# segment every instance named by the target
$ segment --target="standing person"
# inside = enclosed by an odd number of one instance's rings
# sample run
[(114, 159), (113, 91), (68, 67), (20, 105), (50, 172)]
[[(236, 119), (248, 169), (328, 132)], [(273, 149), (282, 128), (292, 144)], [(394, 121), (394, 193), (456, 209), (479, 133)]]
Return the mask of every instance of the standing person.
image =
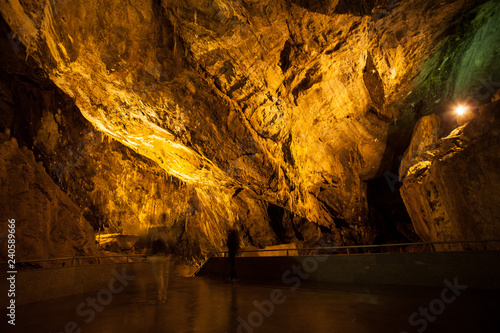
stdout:
[(167, 246), (165, 242), (160, 236), (156, 230), (153, 235), (150, 250), (150, 257), (149, 259), (152, 265), (153, 274), (156, 282), (157, 288), (157, 301), (160, 303), (165, 303), (167, 296), (167, 289), (169, 277), (170, 263), (170, 257), (168, 254), (168, 250)]
[(234, 284), (237, 280), (237, 275), (235, 258), (240, 245), (238, 233), (236, 229), (231, 229), (228, 231), (227, 244), (228, 252), (230, 260), (230, 279)]

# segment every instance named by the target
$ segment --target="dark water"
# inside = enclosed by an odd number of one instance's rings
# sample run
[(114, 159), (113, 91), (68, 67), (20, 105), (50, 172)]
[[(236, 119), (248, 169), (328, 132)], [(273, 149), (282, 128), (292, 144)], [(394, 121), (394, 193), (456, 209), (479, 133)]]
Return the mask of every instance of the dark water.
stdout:
[[(442, 288), (362, 287), (322, 285), (308, 285), (293, 292), (287, 285), (267, 285), (233, 284), (202, 278), (175, 278), (170, 280), (167, 303), (159, 304), (154, 302), (154, 291), (132, 285), (113, 296), (112, 300), (106, 299), (105, 294), (100, 295), (102, 300), (109, 303), (95, 310), (89, 305), (87, 297), (95, 298), (97, 294), (71, 296), (24, 306), (18, 308), (17, 325), (13, 331), (11, 326), (7, 332), (120, 332), (124, 333), (135, 332), (236, 332), (240, 333), (277, 332), (372, 332), (397, 333), (404, 332), (500, 332), (500, 325), (498, 319), (498, 292), (464, 291), (450, 303), (434, 301), (434, 310), (438, 315), (428, 312), (429, 320), (419, 314), (413, 318), (415, 324), (410, 326), (409, 317), (420, 308), (427, 308), (433, 300), (441, 298)], [(449, 299), (454, 294), (446, 294)], [(80, 306), (80, 315), (76, 310)], [(95, 315), (92, 319), (91, 312)]]

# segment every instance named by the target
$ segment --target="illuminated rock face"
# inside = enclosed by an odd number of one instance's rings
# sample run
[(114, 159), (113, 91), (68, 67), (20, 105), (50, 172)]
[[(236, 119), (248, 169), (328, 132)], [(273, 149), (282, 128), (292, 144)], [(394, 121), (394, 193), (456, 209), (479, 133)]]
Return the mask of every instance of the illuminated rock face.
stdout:
[[(16, 245), (15, 260), (20, 261), (30, 259), (70, 257), (77, 255), (97, 255), (93, 230), (82, 215), (79, 208), (71, 200), (52, 180), (46, 173), (44, 168), (41, 164), (36, 162), (33, 153), (24, 147), (20, 149), (16, 139), (2, 133), (0, 137), (0, 200), (2, 204), (0, 208), (0, 215), (2, 219), (0, 226), (7, 232), (7, 220), (15, 219), (15, 234)], [(7, 253), (5, 250), (1, 255), (2, 261), (7, 261)]]
[[(266, 202), (253, 197), (246, 191), (241, 191), (231, 202), (219, 201), (217, 193), (212, 194), (214, 201), (204, 196), (212, 193), (205, 191), (198, 193), (195, 187), (166, 174), (156, 163), (143, 157), (115, 140), (96, 130), (83, 118), (70, 99), (49, 81), (32, 73), (11, 57), (4, 68), (16, 69), (2, 81), (2, 91), (9, 91), (10, 87), (13, 92), (2, 105), (2, 125), (11, 129), (13, 136), (20, 138), (20, 145), (35, 152), (36, 159), (44, 164), (33, 178), (54, 179), (53, 187), (62, 194), (61, 188), (73, 200), (72, 207), (88, 221), (87, 228), (66, 236), (65, 246), (69, 246), (71, 237), (75, 237), (74, 247), (81, 247), (81, 239), (94, 239), (91, 225), (96, 232), (143, 236), (149, 227), (165, 227), (169, 232), (169, 240), (173, 242), (177, 252), (187, 258), (199, 258), (203, 255), (220, 248), (226, 235), (227, 220), (219, 217), (230, 212), (241, 217), (240, 229), (245, 240), (260, 246), (275, 244), (278, 240), (269, 224)], [(12, 202), (7, 199), (11, 189), (2, 187), (6, 196), (1, 199), (10, 209), (1, 213), (3, 219), (19, 217), (19, 212), (24, 212), (32, 199), (33, 211), (37, 212), (24, 220), (24, 228), (18, 229), (18, 237), (37, 240), (38, 247), (43, 248), (46, 236), (35, 237), (29, 231), (47, 227), (47, 212), (36, 195)], [(19, 168), (5, 167), (5, 179), (12, 178), (11, 185), (27, 176)], [(52, 251), (31, 251), (20, 254), (21, 259), (53, 257)], [(68, 219), (68, 215), (59, 215), (57, 222), (72, 225), (77, 219)], [(61, 204), (56, 197), (50, 197), (47, 204), (56, 207)], [(62, 241), (54, 236), (54, 243)]]
[(406, 177), (410, 168), (418, 163), (426, 160), (427, 155), (432, 154), (427, 152), (435, 148), (439, 137), (442, 136), (443, 131), (441, 128), (441, 123), (440, 118), (436, 115), (430, 115), (421, 118), (416, 124), (414, 130), (410, 144), (403, 157), (399, 170), (399, 179), (402, 180)]
[[(410, 167), (401, 190), (403, 198), (411, 216), (415, 230), (421, 238), (427, 241), (441, 240), (486, 239), (498, 239), (500, 235), (500, 171), (498, 167), (500, 160), (500, 122), (498, 118), (500, 113), (500, 102), (483, 106), (476, 113), (470, 123), (456, 129), (449, 135), (436, 142), (436, 148), (427, 151), (420, 156), (421, 160), (415, 163)], [(498, 248), (498, 244), (467, 244), (464, 248)], [(461, 246), (451, 246), (451, 248), (461, 248)], [(414, 139), (422, 136), (414, 135)], [(429, 133), (436, 129), (431, 128)]]
[[(444, 91), (430, 91), (437, 76), (433, 67), (449, 55), (434, 53), (437, 43), (454, 33), (460, 13), (469, 10), (473, 0), (438, 3), (434, 1), (389, 1), (383, 5), (374, 1), (265, 1), (210, 1), (144, 0), (125, 3), (117, 0), (91, 1), (65, 0), (49, 2), (8, 0), (0, 9), (5, 20), (15, 34), (9, 36), (13, 49), (22, 57), (27, 53), (57, 87), (71, 99), (91, 126), (81, 126), (82, 148), (75, 139), (69, 145), (81, 159), (76, 172), (60, 176), (55, 170), (51, 176), (74, 179), (64, 186), (95, 226), (103, 222), (120, 232), (138, 233), (152, 221), (162, 221), (164, 215), (177, 236), (193, 231), (184, 241), (203, 250), (219, 248), (224, 244), (225, 230), (234, 223), (238, 224), (248, 242), (260, 247), (285, 242), (304, 242), (312, 245), (321, 232), (331, 233), (336, 243), (371, 243), (380, 232), (380, 227), (373, 223), (367, 196), (367, 183), (392, 169), (394, 150), (403, 147), (416, 119), (432, 111), (430, 107), (419, 109), (422, 101), (434, 105)], [(39, 132), (33, 133), (36, 147), (48, 154), (47, 164), (61, 163), (68, 169), (60, 150), (65, 147), (65, 128), (71, 128), (70, 117), (53, 109), (40, 115)], [(460, 75), (461, 92), (467, 91), (467, 78)], [(101, 133), (117, 141), (101, 144)], [(87, 189), (75, 180), (86, 177)], [(424, 83), (413, 80), (421, 73)]]

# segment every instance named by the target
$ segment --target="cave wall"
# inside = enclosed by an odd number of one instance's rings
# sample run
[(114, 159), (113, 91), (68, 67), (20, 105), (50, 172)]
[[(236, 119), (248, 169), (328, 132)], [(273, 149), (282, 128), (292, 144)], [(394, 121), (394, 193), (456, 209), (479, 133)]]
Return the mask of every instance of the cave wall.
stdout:
[[(2, 41), (2, 59), (6, 59), (1, 67), (2, 103), (2, 116), (0, 120), (0, 128), (9, 130), (21, 143), (24, 148), (31, 151), (60, 189), (64, 191), (78, 207), (97, 235), (118, 233), (125, 235), (144, 236), (149, 228), (159, 228), (166, 231), (169, 241), (176, 252), (188, 258), (200, 258), (225, 245), (226, 229), (236, 226), (241, 232), (243, 246), (250, 245), (261, 247), (277, 244), (279, 241), (270, 226), (271, 221), (267, 211), (268, 203), (257, 198), (254, 193), (238, 189), (228, 197), (223, 197), (209, 188), (202, 191), (168, 174), (155, 163), (94, 128), (81, 114), (71, 98), (66, 95), (40, 72), (35, 63), (27, 62), (18, 54), (12, 52), (9, 40), (5, 37)], [(287, 242), (314, 244), (316, 232), (309, 236), (289, 236)], [(317, 226), (303, 219), (298, 224), (300, 228), (317, 230)], [(45, 224), (40, 215), (35, 215), (34, 223)], [(290, 224), (286, 218), (279, 223)]]
[(366, 225), (368, 214), (365, 181), (379, 174), (386, 146), (387, 126), (394, 119), (393, 111), (384, 108), (432, 50), (442, 25), (464, 6), (464, 2), (451, 2), (438, 12), (430, 2), (404, 2), (387, 10), (387, 16), (381, 19), (358, 13), (322, 13), (286, 1), (227, 3), (218, 0), (209, 5), (203, 2), (165, 1), (139, 1), (126, 5), (113, 1), (74, 1), (44, 5), (35, 1), (18, 8), (8, 1), (1, 12), (28, 51), (61, 89), (74, 99), (82, 114), (97, 128), (157, 163), (168, 172), (186, 182), (223, 188), (243, 187), (272, 202), (324, 226), (335, 226), (334, 218), (345, 220), (351, 228), (344, 232), (363, 242), (369, 242), (371, 232)]
[[(418, 239), (397, 191), (388, 192), (382, 176), (388, 171), (396, 172), (416, 121), (427, 113), (444, 113), (451, 99), (474, 91), (471, 76), (475, 73), (498, 73), (494, 46), (498, 36), (495, 32), (498, 8), (495, 1), (284, 1), (213, 1), (143, 0), (125, 4), (116, 0), (92, 1), (6, 1), (0, 8), (8, 32), (2, 42), (16, 57), (29, 63), (28, 69), (6, 63), (4, 77), (9, 90), (33, 94), (30, 87), (54, 84), (60, 92), (41, 93), (44, 107), (33, 108), (31, 102), (23, 103), (24, 95), (14, 97), (26, 114), (18, 118), (11, 112), (4, 123), (17, 124), (34, 117), (39, 121), (18, 132), (43, 162), (53, 179), (78, 203), (90, 223), (123, 233), (137, 233), (151, 223), (166, 224), (185, 249), (197, 252), (223, 247), (226, 228), (237, 224), (247, 243), (263, 247), (285, 241), (312, 245), (322, 233), (329, 234), (338, 245)], [(46, 81), (29, 82), (32, 77), (43, 77)], [(416, 208), (406, 200), (408, 211)], [(57, 101), (66, 100), (64, 108)]]
[[(405, 178), (401, 192), (417, 233), (425, 241), (477, 240), (486, 239), (500, 239), (500, 171), (498, 167), (500, 160), (500, 101), (479, 107), (473, 119), (462, 126), (458, 127), (447, 136), (435, 141), (432, 145), (420, 150), (412, 160), (408, 154), (405, 163), (410, 166), (409, 170), (401, 168), (401, 176)], [(435, 246), (442, 249), (499, 249), (498, 243), (472, 243)], [(439, 121), (425, 121), (418, 126), (411, 142), (418, 142), (420, 138), (439, 129)], [(422, 120), (436, 116), (426, 116)]]
[[(15, 220), (15, 259), (19, 261), (31, 259), (38, 259), (93, 255), (97, 254), (93, 229), (84, 218), (79, 208), (71, 200), (53, 181), (47, 174), (42, 164), (36, 162), (33, 153), (25, 147), (19, 147), (16, 139), (10, 136), (9, 129), (0, 135), (0, 200), (2, 204), (0, 208), (0, 226), (5, 233), (2, 232), (2, 247), (7, 250), (7, 225), (9, 220)], [(2, 251), (0, 256), (3, 261), (7, 261), (7, 251)]]
[[(85, 240), (94, 239), (94, 235), (114, 233), (143, 236), (149, 228), (165, 228), (169, 230), (169, 238), (176, 252), (188, 258), (199, 257), (224, 245), (225, 230), (229, 227), (224, 219), (217, 225), (218, 214), (212, 213), (218, 202), (203, 203), (201, 197), (197, 193), (195, 188), (169, 175), (154, 163), (94, 128), (82, 116), (71, 100), (55, 86), (41, 76), (37, 78), (40, 82), (26, 79), (25, 72), (10, 73), (2, 71), (3, 77), (2, 84), (4, 92), (16, 92), (9, 96), (2, 94), (2, 129), (6, 129), (19, 139), (24, 150), (31, 153), (44, 167), (33, 177), (52, 178), (54, 187), (61, 193), (65, 192), (74, 209), (87, 226)], [(51, 213), (41, 207), (39, 196), (35, 196), (16, 203), (15, 210), (9, 202), (1, 200), (11, 206), (10, 215), (25, 219), (40, 228), (50, 228)], [(19, 238), (38, 239), (38, 247), (42, 248), (45, 241), (51, 244), (67, 244), (74, 237), (74, 247), (82, 246), (82, 253), (88, 252), (81, 242), (81, 233), (75, 232), (64, 241), (54, 235), (47, 237), (25, 233), (25, 228), (18, 231)], [(54, 257), (54, 251), (35, 251), (30, 245), (20, 244), (28, 250), (19, 252), (19, 256), (24, 259), (34, 259), (29, 254), (36, 254), (37, 258)], [(26, 178), (17, 168), (5, 167), (13, 181)], [(19, 216), (18, 211), (31, 203), (35, 212), (30, 218)], [(59, 213), (57, 222), (71, 224), (78, 220)], [(50, 197), (45, 204), (55, 207), (61, 204), (56, 197)], [(265, 232), (266, 216), (258, 216), (263, 225), (255, 232)], [(268, 236), (263, 245), (274, 244), (272, 236)], [(3, 187), (7, 196), (13, 191)]]
[[(488, 1), (465, 13), (457, 14), (456, 23), (446, 30), (447, 38), (425, 63), (418, 78), (415, 91), (407, 98), (423, 118), (416, 123), (410, 144), (403, 156), (399, 170), (399, 177), (402, 183), (401, 193), (416, 232), (423, 240), (432, 241), (492, 239), (498, 238), (499, 218), (496, 209), (499, 205), (498, 188), (498, 169), (496, 165), (498, 158), (498, 132), (497, 128), (498, 104), (494, 104), (496, 91), (500, 86), (500, 68), (496, 57), (500, 52), (500, 35), (496, 28), (500, 22), (500, 8), (497, 2)], [(495, 243), (440, 246), (445, 249), (472, 249), (499, 248)], [(454, 110), (459, 104), (467, 108), (466, 115), (458, 116)], [(416, 117), (409, 112), (408, 117)]]

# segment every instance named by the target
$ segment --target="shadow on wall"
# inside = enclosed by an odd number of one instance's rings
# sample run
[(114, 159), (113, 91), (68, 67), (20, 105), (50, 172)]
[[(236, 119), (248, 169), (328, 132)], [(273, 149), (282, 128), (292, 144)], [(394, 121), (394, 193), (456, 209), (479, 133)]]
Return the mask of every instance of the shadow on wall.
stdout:
[(328, 15), (337, 14), (350, 14), (362, 16), (365, 15), (371, 15), (372, 11), (376, 6), (380, 2), (391, 2), (389, 1), (365, 0), (296, 0), (292, 0), (292, 4), (293, 3), (309, 11), (316, 12), (322, 14)]
[(269, 222), (271, 227), (280, 243), (286, 243), (286, 231), (283, 225), (284, 208), (280, 207), (273, 204), (269, 204), (267, 210), (270, 221)]

